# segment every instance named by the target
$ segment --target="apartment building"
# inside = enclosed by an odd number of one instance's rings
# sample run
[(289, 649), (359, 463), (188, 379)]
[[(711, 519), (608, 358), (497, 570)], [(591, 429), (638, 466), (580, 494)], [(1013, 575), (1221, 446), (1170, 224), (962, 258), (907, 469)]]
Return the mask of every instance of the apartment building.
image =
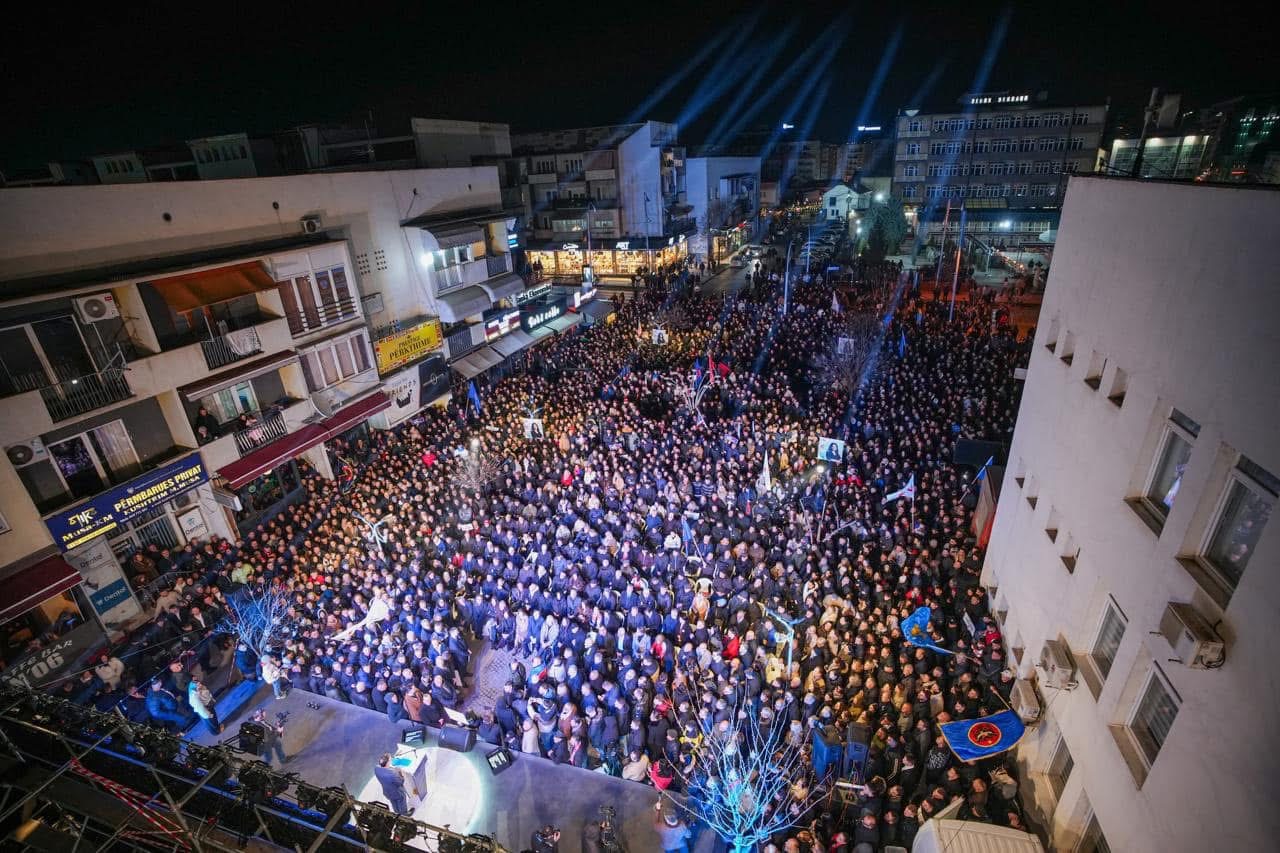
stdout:
[(629, 275), (656, 262), (683, 256), (688, 238), (697, 230), (687, 197), (685, 151), (677, 142), (677, 125), (649, 120), (641, 123), (517, 134), (512, 137), (512, 154), (525, 160), (530, 212), (529, 258), (540, 263), (546, 273), (566, 277), (581, 276), (584, 264), (590, 264), (598, 275)]
[(1093, 173), (1097, 164), (1107, 110), (1103, 105), (1050, 105), (1043, 95), (1003, 92), (965, 95), (954, 110), (927, 113), (917, 109), (902, 110), (897, 118), (892, 188), (924, 234), (925, 243), (938, 238), (948, 205), (957, 210), (963, 202), (970, 222), (997, 225), (1006, 246), (1038, 241), (1046, 221), (1056, 222), (1056, 215), (1046, 218), (1044, 210), (1057, 210), (1070, 175)]
[[(448, 356), (465, 359), (477, 330), (486, 345), (484, 314), (524, 286), (510, 271), (506, 223), (492, 166), (330, 174), (203, 182), (8, 189), (0, 191), (0, 393), (5, 399), (0, 419), (0, 529), (0, 581), (17, 590), (0, 617), (52, 620), (71, 608), (111, 629), (132, 620), (139, 607), (122, 569), (134, 549), (152, 543), (174, 548), (213, 534), (233, 539), (297, 494), (307, 470), (332, 478), (334, 442), (404, 419), (449, 391)], [(450, 353), (445, 323), (464, 331), (468, 341)]]
[(686, 179), (687, 197), (696, 226), (696, 234), (691, 237), (690, 253), (718, 261), (754, 238), (760, 206), (760, 158), (748, 156), (697, 156), (686, 159)]
[(1247, 850), (1273, 848), (1280, 822), (1271, 800), (1280, 684), (1274, 678), (1274, 633), (1280, 614), (1280, 523), (1273, 513), (1280, 490), (1280, 380), (1277, 376), (1279, 296), (1259, 269), (1280, 236), (1280, 193), (1262, 189), (1080, 177), (1071, 179), (983, 574), (1021, 677), (1013, 702), (1034, 722), (1018, 750), (1024, 800), (1049, 828), (1055, 850)]

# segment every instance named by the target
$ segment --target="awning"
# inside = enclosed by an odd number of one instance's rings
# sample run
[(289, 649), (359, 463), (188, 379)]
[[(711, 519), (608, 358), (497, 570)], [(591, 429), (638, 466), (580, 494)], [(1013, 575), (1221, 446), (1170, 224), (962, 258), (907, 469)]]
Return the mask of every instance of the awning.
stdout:
[(530, 334), (535, 344), (539, 343), (555, 334), (555, 330), (551, 328), (551, 324), (545, 324), (534, 329)]
[(491, 348), (504, 356), (508, 357), (534, 344), (534, 339), (521, 329), (517, 329), (497, 340), (491, 344)]
[(260, 291), (273, 289), (277, 286), (260, 261), (251, 261), (229, 266), (152, 280), (151, 284), (175, 312), (184, 312), (202, 306), (221, 302)]
[(545, 326), (555, 333), (562, 333), (575, 326), (583, 322), (583, 318), (581, 314), (566, 314), (548, 322)]
[(475, 222), (463, 222), (446, 225), (441, 225), (425, 228), (436, 240), (439, 248), (445, 249), (484, 241), (484, 236), (480, 227)]
[(505, 356), (495, 351), (490, 347), (483, 347), (473, 352), (471, 356), (481, 361), (485, 366), (486, 370), (501, 364), (505, 360)]
[(459, 359), (453, 362), (450, 367), (465, 379), (470, 379), (484, 372), (487, 368), (485, 361), (474, 351)]
[(379, 390), (343, 407), (331, 417), (317, 423), (308, 424), (293, 432), (252, 452), (219, 470), (218, 474), (226, 480), (229, 488), (236, 490), (276, 467), (283, 462), (293, 458), (310, 448), (349, 429), (356, 424), (389, 407), (392, 402)]
[(230, 369), (207, 377), (198, 382), (182, 387), (180, 391), (187, 400), (194, 401), (220, 390), (261, 375), (295, 361), (300, 357), (295, 350), (284, 350), (282, 352), (242, 363)]
[(82, 581), (81, 574), (60, 555), (54, 554), (23, 569), (3, 580), (5, 604), (0, 609), (0, 624), (21, 615), (50, 597), (70, 589)]
[(226, 480), (228, 488), (237, 490), (286, 461), (293, 458), (309, 448), (324, 441), (327, 433), (321, 422), (307, 425), (296, 431), (253, 451), (219, 470), (218, 474)]
[(443, 295), (437, 296), (437, 312), (440, 318), (446, 322), (453, 323), (463, 322), (466, 317), (479, 314), (488, 309), (492, 304), (489, 294), (479, 286), (471, 286)]
[(516, 273), (506, 273), (478, 284), (490, 297), (494, 301), (510, 297), (526, 288), (523, 278)]
[(331, 417), (320, 423), (325, 429), (325, 440), (342, 434), (354, 426), (391, 406), (391, 401), (380, 389), (365, 397), (346, 404)]
[(595, 299), (586, 303), (579, 309), (579, 313), (596, 321), (602, 320), (614, 312), (617, 309), (613, 302), (607, 300)]

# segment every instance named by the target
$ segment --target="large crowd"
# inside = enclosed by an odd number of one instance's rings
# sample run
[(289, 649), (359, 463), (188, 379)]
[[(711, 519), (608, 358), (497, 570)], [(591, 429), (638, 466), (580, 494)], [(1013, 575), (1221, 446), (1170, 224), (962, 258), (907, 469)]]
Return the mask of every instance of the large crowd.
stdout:
[[(374, 433), (336, 451), (359, 469), (353, 481), (335, 482), (307, 473), (304, 497), (233, 542), (212, 541), (174, 555), (156, 548), (141, 561), (179, 581), (155, 601), (153, 618), (133, 641), (138, 650), (177, 638), (192, 649), (153, 680), (131, 685), (128, 670), (104, 659), (114, 683), (90, 669), (61, 688), (82, 702), (116, 689), (136, 716), (180, 729), (194, 711), (219, 730), (200, 677), (231, 657), (242, 675), (352, 703), (400, 721), (439, 726), (463, 703), (475, 652), (488, 644), (514, 652), (509, 682), (473, 722), (483, 740), (678, 793), (698, 771), (699, 738), (743, 713), (805, 745), (815, 729), (864, 732), (870, 749), (856, 788), (846, 795), (812, 772), (792, 788), (794, 797), (827, 791), (776, 844), (779, 849), (876, 850), (895, 844), (909, 848), (920, 823), (958, 796), (965, 818), (1018, 826), (1017, 806), (990, 783), (994, 763), (961, 764), (946, 746), (935, 724), (1000, 711), (1013, 683), (979, 575), (981, 561), (966, 501), (974, 472), (950, 461), (960, 437), (1008, 442), (1017, 410), (1011, 371), (1024, 345), (983, 306), (948, 308), (920, 297), (892, 264), (864, 264), (839, 288), (819, 277), (796, 288), (782, 317), (773, 257), (766, 257), (752, 287), (737, 297), (695, 295), (684, 269), (653, 274), (610, 321), (533, 349), (527, 370), (478, 388), (479, 409), (461, 392), (446, 409), (428, 409), (397, 430)], [(291, 636), (262, 660), (230, 636), (206, 640), (226, 612), (226, 597), (274, 586), (291, 597)], [(854, 315), (885, 317), (876, 365), (855, 395), (827, 385), (817, 365)], [(905, 644), (898, 623), (922, 603), (934, 608), (938, 643), (960, 654), (946, 655)], [(843, 462), (819, 465), (815, 450), (822, 435), (848, 440)], [(524, 418), (541, 418), (545, 439), (525, 439)], [(383, 519), (384, 544), (371, 542), (364, 519)], [(913, 477), (916, 498), (884, 501)], [(667, 331), (665, 345), (653, 344), (655, 326)]]

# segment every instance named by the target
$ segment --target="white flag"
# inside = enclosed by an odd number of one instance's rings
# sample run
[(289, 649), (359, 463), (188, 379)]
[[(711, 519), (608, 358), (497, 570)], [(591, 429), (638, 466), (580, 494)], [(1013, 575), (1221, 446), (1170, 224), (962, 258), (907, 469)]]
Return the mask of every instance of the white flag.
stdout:
[(884, 504), (894, 501), (900, 498), (905, 498), (914, 501), (915, 493), (914, 474), (912, 474), (909, 479), (908, 483), (902, 488), (889, 494), (885, 497)]
[(832, 304), (831, 309), (833, 313), (840, 314), (841, 310), (840, 304), (837, 297), (837, 293), (833, 292), (832, 299)]
[(756, 482), (757, 490), (762, 495), (770, 491), (772, 487), (772, 480), (768, 456), (768, 451), (766, 450), (762, 471)]

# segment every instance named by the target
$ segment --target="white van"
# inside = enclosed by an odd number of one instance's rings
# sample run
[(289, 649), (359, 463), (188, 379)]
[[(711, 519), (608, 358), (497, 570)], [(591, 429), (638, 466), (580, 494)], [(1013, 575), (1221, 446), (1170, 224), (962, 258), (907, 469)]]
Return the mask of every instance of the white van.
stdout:
[(921, 826), (912, 847), (912, 853), (1044, 853), (1044, 848), (1037, 836), (1020, 830), (974, 821), (964, 821), (950, 818), (958, 809), (949, 805), (935, 817)]

